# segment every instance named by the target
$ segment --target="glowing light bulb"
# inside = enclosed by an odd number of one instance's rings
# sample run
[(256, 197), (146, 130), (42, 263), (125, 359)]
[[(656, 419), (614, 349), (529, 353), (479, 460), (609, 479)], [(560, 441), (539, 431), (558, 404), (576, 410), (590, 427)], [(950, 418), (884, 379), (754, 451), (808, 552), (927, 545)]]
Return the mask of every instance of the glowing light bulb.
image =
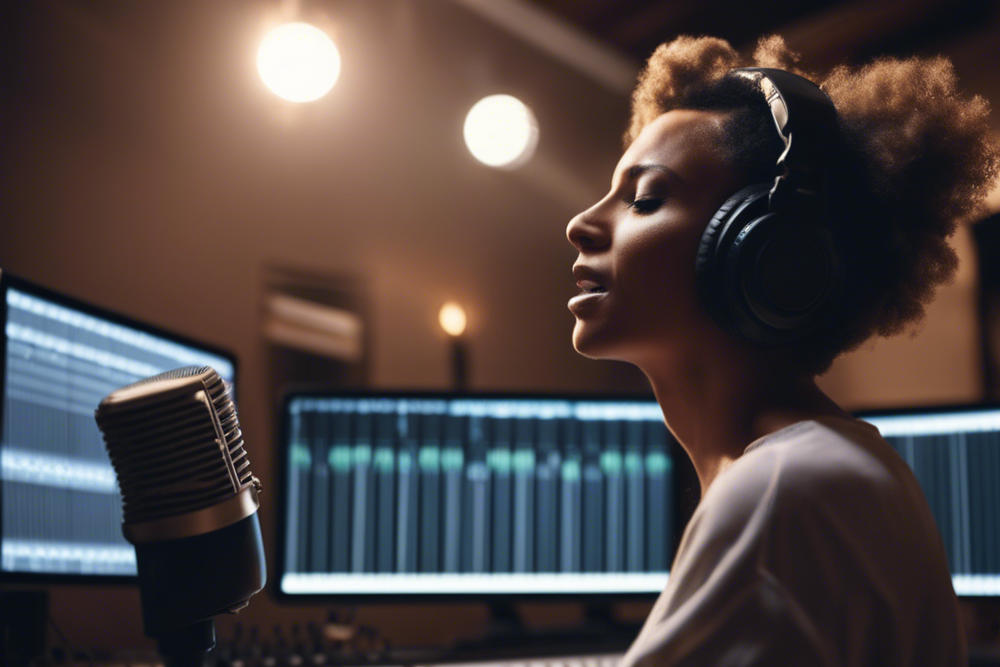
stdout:
[(511, 169), (521, 166), (531, 158), (537, 145), (538, 131), (537, 123), (531, 110), (518, 99), (509, 95), (492, 95), (482, 99), (471, 108), (466, 117), (464, 125), (464, 136), (467, 147), (475, 158), (486, 165), (499, 168)]
[(465, 311), (459, 304), (452, 302), (447, 302), (441, 308), (439, 312), (439, 322), (441, 327), (449, 336), (456, 337), (461, 336), (466, 329), (467, 319)]
[(314, 101), (325, 95), (337, 81), (341, 68), (340, 54), (331, 39), (322, 30), (306, 23), (296, 22), (281, 25), (270, 31), (261, 42), (257, 55), (257, 68), (262, 80), (272, 92), (287, 100), (300, 103)]

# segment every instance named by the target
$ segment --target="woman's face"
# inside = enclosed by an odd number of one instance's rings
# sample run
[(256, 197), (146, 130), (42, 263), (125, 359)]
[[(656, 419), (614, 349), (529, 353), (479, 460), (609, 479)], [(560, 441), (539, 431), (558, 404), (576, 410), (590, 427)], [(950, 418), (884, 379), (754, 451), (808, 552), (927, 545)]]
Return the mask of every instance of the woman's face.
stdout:
[(738, 188), (738, 180), (720, 148), (724, 113), (673, 109), (646, 126), (620, 159), (613, 175), (611, 190), (604, 198), (569, 221), (567, 237), (580, 254), (572, 269), (580, 291), (567, 305), (576, 318), (572, 341), (577, 351), (591, 358), (610, 358), (639, 363), (664, 351), (689, 349), (713, 325), (698, 301), (695, 285), (695, 256), (703, 228), (722, 202)]

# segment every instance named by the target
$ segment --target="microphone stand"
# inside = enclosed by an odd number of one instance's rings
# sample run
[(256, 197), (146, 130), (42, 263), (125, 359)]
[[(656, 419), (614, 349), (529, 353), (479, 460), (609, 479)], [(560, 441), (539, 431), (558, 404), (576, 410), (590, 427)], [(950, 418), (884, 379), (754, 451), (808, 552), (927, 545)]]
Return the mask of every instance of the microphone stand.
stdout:
[(215, 627), (213, 618), (209, 618), (187, 626), (164, 633), (157, 638), (158, 649), (164, 660), (164, 667), (201, 667), (208, 652), (215, 648)]

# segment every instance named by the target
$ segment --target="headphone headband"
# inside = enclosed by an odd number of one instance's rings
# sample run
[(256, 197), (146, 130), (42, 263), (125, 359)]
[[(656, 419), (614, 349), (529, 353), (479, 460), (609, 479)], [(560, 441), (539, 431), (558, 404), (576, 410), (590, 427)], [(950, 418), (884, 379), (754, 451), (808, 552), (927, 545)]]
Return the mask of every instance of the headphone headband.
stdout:
[(813, 82), (785, 70), (757, 67), (732, 69), (728, 74), (757, 82), (769, 106), (777, 130), (785, 147), (776, 164), (778, 174), (768, 197), (771, 210), (782, 207), (791, 199), (802, 197), (818, 197), (824, 189), (824, 171), (821, 167), (825, 162), (837, 129), (837, 114), (831, 99)]
[(784, 344), (800, 341), (822, 329), (836, 316), (843, 290), (843, 273), (827, 205), (827, 168), (838, 136), (837, 115), (831, 100), (815, 84), (790, 72), (768, 68), (733, 69), (728, 74), (752, 81), (765, 99), (784, 148), (776, 163), (774, 184), (766, 181), (750, 184), (727, 199), (708, 223), (702, 235), (696, 259), (696, 278), (705, 306), (723, 327), (747, 340), (764, 345)]

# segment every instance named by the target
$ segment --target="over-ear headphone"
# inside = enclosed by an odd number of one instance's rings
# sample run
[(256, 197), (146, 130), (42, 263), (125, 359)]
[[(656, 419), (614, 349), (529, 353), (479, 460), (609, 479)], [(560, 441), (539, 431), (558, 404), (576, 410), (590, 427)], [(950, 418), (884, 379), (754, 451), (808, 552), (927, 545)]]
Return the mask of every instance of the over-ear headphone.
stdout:
[(842, 294), (843, 272), (828, 217), (826, 160), (837, 132), (836, 110), (829, 97), (812, 82), (790, 72), (769, 68), (732, 69), (727, 75), (745, 77), (756, 81), (768, 104), (784, 148), (777, 161), (775, 182), (754, 184), (737, 191), (719, 208), (703, 232), (696, 258), (697, 285), (705, 305), (721, 326), (749, 341), (767, 346), (800, 341), (824, 326), (833, 317)]

